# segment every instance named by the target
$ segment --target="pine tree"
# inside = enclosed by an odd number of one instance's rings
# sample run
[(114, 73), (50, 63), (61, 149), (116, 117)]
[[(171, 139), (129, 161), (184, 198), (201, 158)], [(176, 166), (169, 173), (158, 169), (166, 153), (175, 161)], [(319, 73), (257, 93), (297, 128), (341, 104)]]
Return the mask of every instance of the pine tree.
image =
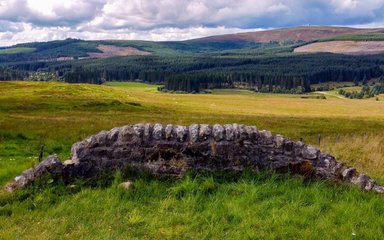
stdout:
[(359, 82), (357, 77), (356, 75), (353, 81), (355, 86), (358, 86), (359, 84)]

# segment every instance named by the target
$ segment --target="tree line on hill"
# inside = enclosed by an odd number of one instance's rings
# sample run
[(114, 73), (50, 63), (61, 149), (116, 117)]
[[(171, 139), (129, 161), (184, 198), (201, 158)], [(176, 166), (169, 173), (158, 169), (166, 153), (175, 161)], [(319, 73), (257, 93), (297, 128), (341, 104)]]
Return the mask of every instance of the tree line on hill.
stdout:
[(216, 56), (212, 54), (204, 54), (206, 55), (144, 56), (119, 57), (107, 59), (100, 59), (78, 60), (62, 62), (43, 62), (29, 61), (5, 64), (0, 69), (0, 80), (26, 78), (29, 72), (43, 71), (55, 73), (58, 78), (70, 83), (87, 83), (100, 84), (106, 81), (129, 81), (139, 79), (148, 83), (164, 84), (162, 90), (167, 91), (199, 92), (205, 89), (220, 88), (241, 88), (264, 92), (287, 93), (302, 93), (311, 91), (311, 84), (323, 83), (333, 81), (341, 82), (350, 81), (362, 82), (365, 78), (370, 79), (379, 77), (384, 73), (380, 66), (384, 64), (384, 57), (379, 55), (375, 56), (348, 56), (332, 54), (285, 55), (281, 56), (245, 57), (240, 55), (234, 57)]

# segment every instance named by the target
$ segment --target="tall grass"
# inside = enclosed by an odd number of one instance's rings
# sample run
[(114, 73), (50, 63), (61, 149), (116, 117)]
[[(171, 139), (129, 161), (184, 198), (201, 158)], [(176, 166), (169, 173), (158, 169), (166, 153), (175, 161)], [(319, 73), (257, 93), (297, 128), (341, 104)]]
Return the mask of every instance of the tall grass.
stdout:
[(381, 132), (380, 134), (371, 133), (369, 134), (350, 134), (338, 136), (329, 136), (324, 138), (321, 144), (321, 149), (327, 152), (332, 153), (339, 159), (344, 161), (349, 164), (354, 166), (363, 172), (367, 172), (376, 178), (384, 182), (384, 136)]

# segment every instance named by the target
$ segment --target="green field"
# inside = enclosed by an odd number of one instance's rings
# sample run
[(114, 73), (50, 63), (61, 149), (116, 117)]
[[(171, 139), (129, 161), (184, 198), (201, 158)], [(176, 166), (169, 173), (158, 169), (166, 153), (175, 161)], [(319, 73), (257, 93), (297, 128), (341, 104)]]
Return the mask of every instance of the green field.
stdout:
[(323, 39), (318, 40), (320, 41), (383, 41), (384, 39), (384, 34), (382, 33), (369, 33), (365, 34), (358, 34), (346, 35), (342, 35), (334, 37)]
[[(218, 173), (213, 175), (191, 173), (183, 179), (159, 179), (128, 172), (121, 172), (93, 181), (79, 181), (69, 187), (59, 182), (43, 181), (13, 195), (0, 191), (0, 239), (379, 239), (384, 235), (383, 196), (373, 193), (364, 193), (355, 188), (322, 182), (308, 182), (301, 178), (270, 173), (257, 175), (250, 172), (235, 176)], [(327, 95), (327, 99), (304, 99), (302, 95), (261, 94), (240, 90), (214, 90), (212, 94), (173, 94), (156, 92), (157, 86), (138, 83), (111, 83), (103, 85), (27, 82), (0, 82), (0, 185), (4, 185), (21, 172), (35, 163), (41, 145), (45, 144), (45, 156), (56, 153), (63, 160), (70, 158), (70, 148), (73, 143), (100, 131), (123, 125), (141, 122), (156, 122), (188, 125), (194, 123), (239, 123), (251, 125), (290, 137), (295, 140), (302, 138), (308, 143), (317, 144), (318, 133), (322, 136), (321, 149), (331, 153), (384, 183), (384, 98), (380, 95), (380, 102), (374, 99), (354, 100), (339, 98), (334, 94)], [(136, 184), (136, 189), (128, 193), (116, 187), (120, 182), (129, 179)]]
[(0, 55), (3, 54), (11, 54), (26, 53), (30, 53), (36, 50), (34, 49), (36, 48), (20, 47), (11, 47), (13, 48), (0, 49)]

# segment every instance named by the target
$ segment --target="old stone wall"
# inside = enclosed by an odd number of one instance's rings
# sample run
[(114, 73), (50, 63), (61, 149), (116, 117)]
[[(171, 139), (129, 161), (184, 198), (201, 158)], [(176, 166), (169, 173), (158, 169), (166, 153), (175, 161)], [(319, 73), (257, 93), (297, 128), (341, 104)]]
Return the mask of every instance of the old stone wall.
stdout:
[(38, 177), (45, 174), (52, 174), (61, 176), (66, 180), (81, 177), (90, 178), (105, 170), (116, 170), (130, 167), (160, 175), (164, 174), (181, 176), (188, 170), (203, 171), (242, 171), (247, 168), (257, 171), (269, 170), (280, 172), (289, 172), (311, 178), (323, 179), (333, 181), (341, 181), (358, 185), (363, 190), (373, 190), (382, 193), (384, 189), (368, 176), (358, 173), (355, 168), (346, 166), (328, 154), (322, 153), (315, 147), (291, 140), (264, 130), (259, 130), (255, 127), (236, 124), (217, 125), (195, 124), (188, 126), (183, 126), (155, 124), (138, 124), (115, 128), (109, 131), (103, 131), (81, 142), (75, 143), (72, 147), (72, 158), (62, 163), (56, 156), (51, 156), (34, 168), (25, 171), (5, 188), (9, 191), (24, 187)]

